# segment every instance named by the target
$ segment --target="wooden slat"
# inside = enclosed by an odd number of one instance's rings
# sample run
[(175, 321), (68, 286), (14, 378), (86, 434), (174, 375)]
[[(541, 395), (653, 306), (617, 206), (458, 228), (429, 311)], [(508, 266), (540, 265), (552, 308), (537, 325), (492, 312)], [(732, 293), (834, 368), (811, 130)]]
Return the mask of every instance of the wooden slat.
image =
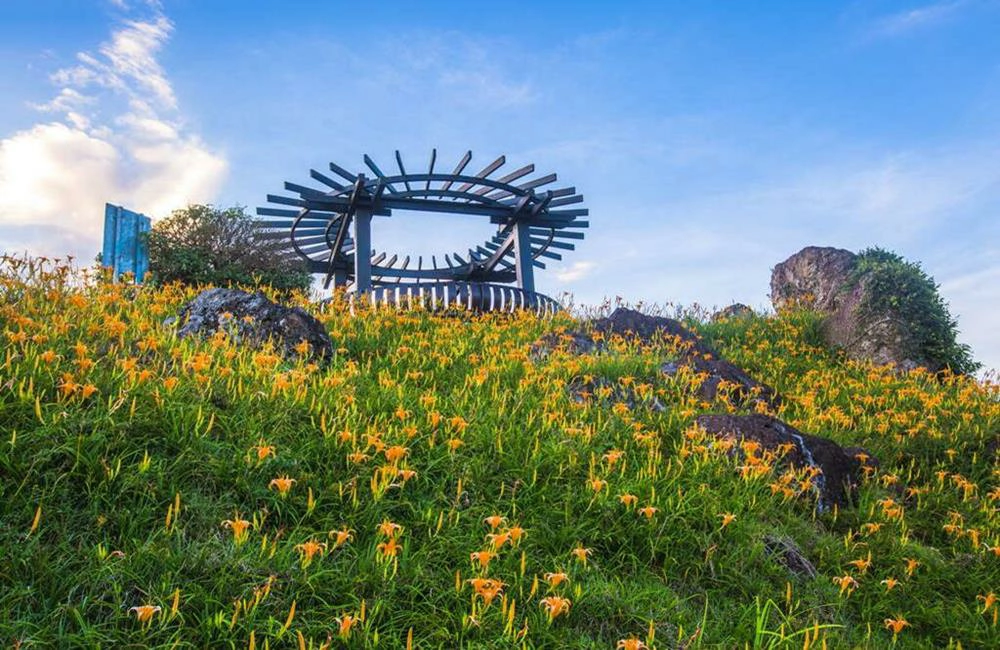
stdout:
[(285, 190), (298, 193), (302, 196), (321, 198), (327, 195), (325, 193), (315, 189), (285, 181), (284, 186)]
[[(428, 174), (433, 174), (436, 160), (436, 148), (433, 148), (432, 151), (429, 165)], [(425, 189), (429, 190), (430, 188), (431, 180), (427, 179)]]
[[(406, 172), (404, 166), (401, 156), (400, 151), (396, 149), (395, 156), (401, 175), (406, 176)], [(404, 184), (408, 192), (411, 188), (409, 182), (404, 180)]]
[[(502, 155), (499, 157), (484, 168), (478, 173), (475, 176), (479, 178), (485, 178), (487, 177), (506, 162), (505, 156)], [(465, 191), (472, 187), (474, 183), (466, 183), (458, 188), (458, 191)]]
[(336, 190), (341, 190), (346, 189), (344, 185), (333, 180), (325, 175), (314, 169), (310, 169), (310, 176), (314, 179)]
[(271, 203), (296, 206), (301, 207), (305, 207), (305, 201), (298, 197), (284, 197), (284, 196), (268, 194), (265, 199)]
[[(460, 175), (471, 160), (472, 156), (471, 150), (468, 150), (452, 173), (452, 175)], [(448, 181), (443, 185), (442, 189), (447, 190), (451, 187), (453, 181)]]
[(345, 169), (334, 163), (330, 161), (329, 166), (331, 171), (332, 171), (351, 183), (354, 183), (357, 177), (357, 174), (353, 174)]
[[(364, 154), (363, 158), (364, 162), (372, 171), (378, 177), (381, 179), (385, 179), (386, 175), (382, 172), (370, 156)], [(391, 184), (386, 183), (386, 188), (391, 194), (395, 194), (398, 190)]]

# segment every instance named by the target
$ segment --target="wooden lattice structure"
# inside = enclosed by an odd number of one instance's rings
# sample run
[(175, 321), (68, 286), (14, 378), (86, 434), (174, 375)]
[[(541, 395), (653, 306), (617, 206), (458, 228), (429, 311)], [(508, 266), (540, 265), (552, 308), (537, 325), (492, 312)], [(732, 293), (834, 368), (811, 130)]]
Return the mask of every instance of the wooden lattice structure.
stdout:
[[(500, 175), (507, 158), (500, 156), (474, 174), (466, 172), (473, 155), (468, 151), (450, 172), (437, 171), (437, 151), (433, 150), (426, 172), (409, 173), (398, 150), (395, 155), (395, 169), (386, 174), (367, 154), (362, 158), (367, 171), (355, 173), (331, 162), (329, 174), (310, 169), (310, 177), (323, 187), (315, 188), (286, 181), (285, 190), (297, 196), (267, 195), (270, 206), (257, 209), (264, 237), (288, 238), (297, 253), (306, 259), (311, 272), (325, 275), (325, 285), (344, 286), (359, 294), (374, 291), (380, 295), (399, 294), (400, 287), (409, 295), (417, 287), (438, 287), (445, 282), (465, 285), (514, 283), (529, 298), (535, 295), (534, 268), (545, 269), (544, 259), (562, 260), (561, 252), (575, 249), (574, 241), (582, 240), (589, 223), (580, 219), (588, 214), (587, 208), (571, 207), (584, 202), (574, 187), (547, 188), (557, 182), (556, 174), (536, 175), (533, 163)], [(399, 211), (447, 213), (487, 219), (498, 228), (491, 238), (464, 251), (445, 253), (439, 261), (436, 255), (427, 260), (376, 250), (371, 241), (372, 218), (390, 216)]]

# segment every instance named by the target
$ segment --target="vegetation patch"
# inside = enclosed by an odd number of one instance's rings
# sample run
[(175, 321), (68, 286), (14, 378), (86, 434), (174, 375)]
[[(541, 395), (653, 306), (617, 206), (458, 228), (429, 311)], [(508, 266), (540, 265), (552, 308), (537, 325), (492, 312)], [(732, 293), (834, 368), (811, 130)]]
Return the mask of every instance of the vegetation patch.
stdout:
[[(139, 287), (88, 278), (40, 261), (3, 258), (0, 275), (0, 640), (15, 647), (527, 648), (864, 647), (971, 648), (1000, 646), (996, 593), (1000, 580), (1000, 482), (996, 458), (1000, 387), (956, 374), (902, 373), (846, 360), (816, 344), (816, 314), (798, 312), (693, 325), (720, 353), (783, 396), (773, 414), (800, 430), (868, 449), (877, 458), (859, 487), (855, 508), (819, 509), (805, 477), (783, 469), (779, 456), (714, 443), (693, 422), (703, 413), (743, 412), (727, 403), (701, 400), (698, 373), (662, 374), (659, 366), (678, 355), (670, 340), (647, 344), (615, 335), (605, 338), (600, 355), (554, 350), (541, 360), (531, 358), (532, 342), (580, 328), (568, 315), (545, 321), (529, 314), (440, 316), (420, 311), (350, 309), (338, 299), (317, 307), (296, 293), (289, 300), (315, 313), (329, 331), (335, 352), (327, 367), (271, 348), (245, 348), (225, 335), (182, 339), (162, 323), (202, 288), (176, 283)], [(599, 399), (575, 400), (567, 389), (574, 381), (593, 385)], [(791, 570), (790, 548), (816, 571)], [(615, 394), (637, 395), (635, 406), (616, 400)], [(654, 397), (665, 409), (645, 407)]]
[(970, 347), (957, 341), (957, 321), (950, 315), (947, 304), (939, 293), (937, 284), (917, 263), (907, 261), (897, 254), (874, 246), (859, 253), (856, 265), (852, 272), (848, 286), (852, 287), (863, 280), (867, 289), (864, 300), (858, 307), (857, 314), (863, 327), (870, 326), (890, 313), (901, 324), (914, 356), (959, 373), (973, 373), (981, 367), (973, 360)]

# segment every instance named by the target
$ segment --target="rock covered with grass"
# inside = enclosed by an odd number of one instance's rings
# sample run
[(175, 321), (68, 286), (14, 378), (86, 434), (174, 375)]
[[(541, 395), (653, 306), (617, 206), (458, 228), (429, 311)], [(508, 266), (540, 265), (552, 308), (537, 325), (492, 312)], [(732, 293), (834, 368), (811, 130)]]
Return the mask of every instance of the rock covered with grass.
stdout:
[(826, 314), (822, 329), (825, 340), (831, 346), (842, 349), (851, 358), (910, 370), (921, 366), (935, 372), (946, 368), (959, 373), (974, 372), (979, 367), (972, 358), (969, 347), (957, 342), (957, 325), (932, 278), (916, 263), (907, 261), (898, 255), (878, 248), (871, 248), (856, 254), (846, 250), (824, 247), (806, 247), (774, 267), (771, 278), (771, 300), (777, 311), (806, 306)]
[(252, 346), (259, 346), (270, 340), (275, 341), (286, 356), (310, 356), (323, 361), (329, 360), (333, 352), (331, 340), (322, 323), (301, 307), (288, 307), (273, 302), (261, 293), (251, 293), (236, 289), (214, 288), (203, 291), (192, 300), (183, 306), (175, 320), (179, 325), (177, 332), (180, 338), (192, 336), (208, 337), (220, 331), (225, 332), (241, 343)]

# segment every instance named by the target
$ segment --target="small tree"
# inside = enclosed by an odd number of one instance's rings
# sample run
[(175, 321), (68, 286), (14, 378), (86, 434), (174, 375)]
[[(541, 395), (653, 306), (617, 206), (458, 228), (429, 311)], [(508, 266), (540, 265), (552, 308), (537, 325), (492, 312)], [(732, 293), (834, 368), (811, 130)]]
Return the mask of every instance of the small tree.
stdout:
[(311, 277), (304, 263), (296, 254), (287, 239), (268, 239), (256, 226), (256, 221), (239, 206), (223, 209), (208, 205), (190, 205), (155, 223), (148, 235), (150, 269), (155, 283), (178, 281), (188, 284), (207, 284), (224, 286), (236, 284), (250, 286), (266, 285), (282, 290), (309, 289)]

